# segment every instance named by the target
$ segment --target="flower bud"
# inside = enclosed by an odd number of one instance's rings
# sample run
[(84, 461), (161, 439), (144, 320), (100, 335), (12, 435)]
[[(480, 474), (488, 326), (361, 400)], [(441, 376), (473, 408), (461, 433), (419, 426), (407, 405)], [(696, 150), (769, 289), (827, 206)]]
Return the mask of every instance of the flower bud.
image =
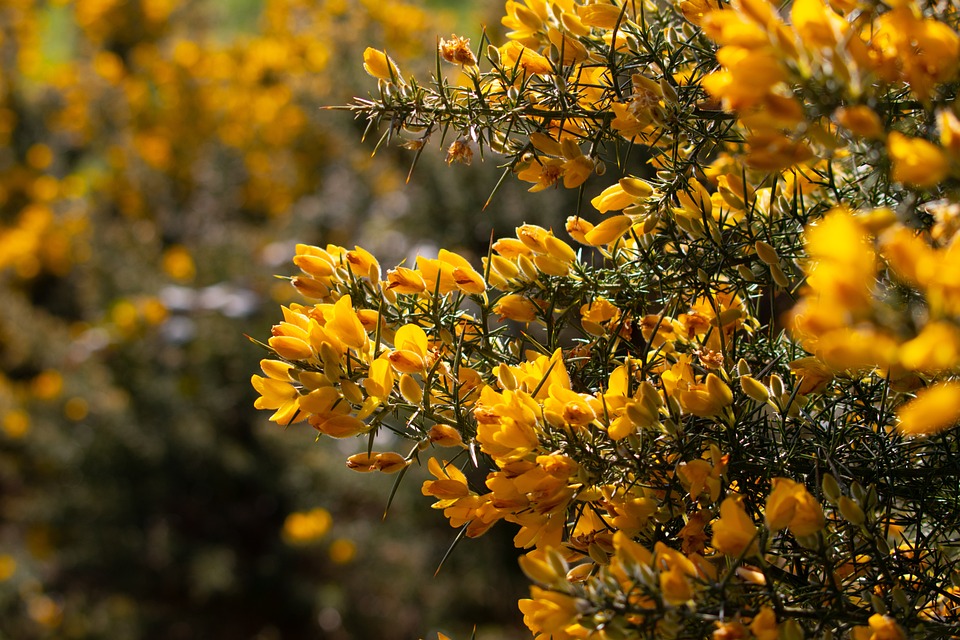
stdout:
[(772, 374), (770, 378), (770, 390), (773, 396), (777, 398), (781, 397), (785, 393), (784, 384), (782, 378), (776, 374)]
[(739, 377), (740, 384), (743, 391), (749, 398), (759, 403), (766, 403), (769, 398), (769, 393), (766, 387), (761, 383), (749, 375)]
[(786, 619), (780, 626), (779, 638), (782, 640), (803, 640), (806, 638), (806, 634), (802, 626), (794, 619)]
[(847, 496), (841, 496), (838, 501), (837, 505), (842, 517), (849, 522), (855, 525), (861, 525), (865, 522), (866, 517), (861, 507)]
[(509, 366), (504, 363), (500, 363), (497, 368), (497, 376), (499, 384), (503, 389), (513, 391), (518, 388), (518, 381)]
[(779, 256), (773, 246), (759, 239), (755, 244), (755, 249), (758, 256), (763, 262), (769, 265), (779, 264)]
[(771, 264), (769, 267), (773, 281), (780, 287), (786, 289), (790, 288), (790, 281), (782, 269), (779, 264)]
[(414, 405), (419, 405), (423, 398), (423, 392), (420, 386), (414, 378), (409, 373), (405, 373), (400, 376), (399, 385), (400, 393), (407, 402)]
[(841, 494), (841, 491), (839, 485), (833, 475), (825, 472), (821, 480), (821, 488), (826, 499), (835, 505)]
[(363, 394), (360, 387), (354, 382), (350, 380), (342, 380), (340, 384), (341, 393), (346, 400), (352, 404), (358, 405), (363, 403)]

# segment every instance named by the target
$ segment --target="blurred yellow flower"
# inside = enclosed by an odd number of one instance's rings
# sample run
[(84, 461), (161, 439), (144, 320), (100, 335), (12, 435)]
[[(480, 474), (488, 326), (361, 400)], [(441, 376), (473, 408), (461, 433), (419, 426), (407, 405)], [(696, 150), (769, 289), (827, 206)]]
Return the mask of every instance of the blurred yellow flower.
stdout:
[(852, 635), (853, 640), (906, 640), (907, 636), (893, 618), (879, 614), (873, 614), (868, 621), (868, 626), (859, 626), (853, 628)]
[(749, 627), (751, 632), (757, 640), (777, 640), (779, 637), (779, 630), (775, 612), (768, 606), (763, 606), (759, 614), (755, 616)]
[(0, 583), (9, 580), (14, 574), (16, 572), (17, 564), (15, 560), (12, 556), (4, 554), (0, 554)]
[(323, 538), (328, 532), (332, 525), (332, 515), (325, 509), (319, 507), (306, 512), (295, 512), (288, 515), (284, 522), (283, 529), (283, 537), (292, 544), (308, 544)]
[(14, 409), (6, 412), (3, 417), (3, 428), (5, 433), (9, 438), (16, 439), (22, 438), (29, 432), (31, 425), (30, 415), (20, 409)]
[(933, 187), (942, 182), (949, 172), (949, 162), (942, 150), (936, 145), (921, 138), (910, 137), (897, 132), (890, 132), (887, 143), (887, 149), (893, 165), (891, 176), (893, 180), (917, 187)]
[(329, 556), (332, 562), (339, 565), (347, 564), (353, 561), (357, 553), (357, 549), (356, 545), (353, 541), (346, 538), (337, 538), (331, 542), (328, 551)]
[(838, 124), (855, 134), (870, 139), (881, 139), (884, 133), (884, 127), (878, 115), (869, 107), (865, 105), (856, 105), (848, 107), (840, 107), (833, 114)]
[(194, 279), (196, 272), (196, 267), (193, 259), (189, 251), (181, 245), (173, 245), (164, 252), (162, 260), (162, 267), (165, 273), (172, 278), (180, 282), (188, 282)]
[(954, 426), (960, 421), (960, 381), (938, 383), (919, 391), (914, 399), (901, 406), (897, 411), (898, 422), (897, 427), (898, 431), (906, 435), (932, 435)]
[(63, 375), (58, 371), (50, 369), (42, 372), (31, 381), (31, 391), (36, 398), (43, 400), (53, 400), (60, 396), (63, 390)]

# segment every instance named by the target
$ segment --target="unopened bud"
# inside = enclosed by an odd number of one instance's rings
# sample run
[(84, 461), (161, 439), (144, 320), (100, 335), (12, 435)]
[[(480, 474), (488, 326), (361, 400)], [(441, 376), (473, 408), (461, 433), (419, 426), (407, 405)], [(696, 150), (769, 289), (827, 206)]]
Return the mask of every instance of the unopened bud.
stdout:
[(779, 634), (780, 640), (804, 640), (806, 636), (804, 629), (796, 620), (791, 618), (786, 620), (780, 625)]
[(609, 563), (609, 556), (597, 543), (591, 543), (588, 547), (588, 556), (598, 564), (605, 565)]
[(363, 394), (360, 387), (354, 382), (350, 380), (342, 380), (340, 384), (340, 389), (343, 396), (350, 404), (358, 405), (363, 403)]
[(673, 86), (667, 81), (665, 77), (660, 78), (659, 85), (665, 101), (670, 104), (677, 104), (679, 100), (677, 92)]
[(779, 264), (780, 260), (779, 256), (773, 246), (759, 239), (755, 244), (755, 249), (758, 256), (763, 262), (769, 265)]
[(872, 607), (876, 613), (882, 615), (886, 615), (888, 611), (887, 607), (883, 600), (879, 596), (875, 594), (871, 594), (870, 600)]
[(769, 393), (766, 387), (761, 383), (752, 377), (747, 375), (739, 377), (741, 387), (744, 393), (753, 400), (759, 403), (766, 403), (769, 398)]
[(857, 502), (861, 504), (865, 503), (866, 499), (866, 491), (861, 484), (857, 481), (853, 481), (850, 486), (852, 496)]
[(628, 418), (634, 424), (643, 427), (649, 427), (659, 422), (657, 413), (652, 413), (641, 403), (631, 403), (625, 406), (625, 412)]
[(783, 289), (789, 289), (791, 282), (782, 269), (779, 264), (773, 264), (769, 266), (773, 282)]
[(841, 491), (838, 483), (833, 475), (826, 472), (821, 479), (821, 487), (824, 497), (831, 503), (836, 504), (841, 494)]
[(858, 504), (846, 496), (841, 496), (838, 501), (837, 505), (842, 517), (849, 522), (855, 525), (862, 525), (866, 519), (864, 512)]
[(518, 382), (513, 372), (508, 365), (504, 363), (500, 363), (497, 369), (497, 376), (499, 384), (503, 389), (512, 391), (516, 390), (518, 386)]
[(650, 184), (640, 178), (632, 177), (627, 177), (619, 180), (619, 184), (623, 191), (632, 197), (640, 199), (648, 199), (653, 193), (654, 189)]
[(780, 376), (776, 374), (772, 374), (770, 378), (770, 390), (774, 396), (778, 398), (782, 396), (785, 392), (783, 380)]
[(643, 230), (643, 234), (648, 234), (652, 232), (656, 227), (659, 221), (658, 217), (653, 215), (649, 215), (644, 219)]
[(892, 598), (899, 609), (909, 612), (913, 609), (905, 593), (900, 585), (895, 585), (891, 591)]
[(756, 278), (752, 271), (745, 264), (741, 264), (737, 266), (738, 275), (746, 282), (753, 282)]
[(400, 392), (404, 399), (411, 404), (415, 405), (419, 405), (423, 398), (423, 391), (415, 379), (409, 373), (405, 373), (401, 375), (398, 385)]
[(709, 373), (706, 379), (706, 386), (709, 393), (712, 398), (718, 401), (725, 407), (733, 403), (733, 395), (731, 390), (728, 385), (715, 374)]
[(530, 281), (536, 281), (538, 278), (538, 270), (532, 260), (524, 254), (520, 254), (517, 258), (518, 265), (525, 278)]

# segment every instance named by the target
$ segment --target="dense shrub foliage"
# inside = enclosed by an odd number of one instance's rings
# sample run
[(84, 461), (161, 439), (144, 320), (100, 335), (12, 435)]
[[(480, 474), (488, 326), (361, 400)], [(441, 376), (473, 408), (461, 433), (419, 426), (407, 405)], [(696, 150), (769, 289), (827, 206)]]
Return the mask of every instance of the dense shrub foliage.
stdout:
[(532, 587), (519, 605), (527, 627), (537, 638), (954, 638), (960, 621), (960, 457), (954, 427), (960, 418), (960, 265), (958, 259), (960, 148), (957, 6), (942, 1), (754, 0), (508, 0), (504, 44), (441, 38), (434, 75), (407, 75), (391, 50), (366, 49), (362, 62), (379, 90), (349, 107), (387, 142), (420, 151), (440, 138), (452, 164), (483, 155), (538, 190), (577, 189), (580, 204), (541, 226), (526, 223), (493, 242), (481, 262), (446, 249), (386, 271), (365, 248), (298, 245), (292, 283), (307, 301), (286, 305), (264, 344), (270, 353), (252, 382), (279, 425), (309, 424), (323, 439), (347, 439), (350, 469), (407, 476), (418, 463), (430, 472), (421, 489), (465, 539), (508, 527)]
[[(458, 213), (488, 194), (450, 173), (401, 191), (409, 167), (405, 155), (384, 153), (372, 160), (350, 115), (325, 113), (319, 106), (345, 102), (366, 88), (366, 74), (340, 59), (360, 59), (366, 42), (376, 40), (398, 57), (430, 60), (435, 32), (448, 29), (443, 17), (407, 2), (354, 1), (7, 0), (0, 7), (0, 638), (410, 638), (434, 626), (465, 633), (480, 620), (493, 627), (520, 619), (514, 606), (481, 586), (517, 568), (514, 559), (478, 550), (475, 582), (456, 581), (451, 569), (467, 569), (467, 558), (458, 558), (430, 582), (448, 542), (448, 527), (407, 507), (416, 486), (398, 495), (388, 526), (377, 526), (391, 483), (358, 485), (333, 452), (273, 428), (255, 408), (248, 378), (261, 353), (243, 336), (267, 331), (278, 303), (296, 293), (271, 275), (292, 255), (296, 242), (360, 241), (401, 258), (413, 244), (449, 241), (448, 228), (469, 248), (473, 226), (436, 225), (438, 213)], [(392, 537), (418, 538), (399, 550)], [(378, 579), (386, 570), (397, 576), (391, 584)]]

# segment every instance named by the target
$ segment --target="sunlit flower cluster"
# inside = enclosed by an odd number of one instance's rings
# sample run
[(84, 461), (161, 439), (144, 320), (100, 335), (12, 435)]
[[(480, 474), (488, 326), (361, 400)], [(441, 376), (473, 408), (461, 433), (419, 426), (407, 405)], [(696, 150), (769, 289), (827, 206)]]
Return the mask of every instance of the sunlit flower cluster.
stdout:
[[(278, 423), (307, 420), (323, 434), (363, 437), (349, 467), (407, 474), (417, 461), (430, 470), (421, 490), (464, 536), (477, 537), (502, 520), (514, 526), (532, 596), (519, 604), (527, 626), (537, 638), (932, 638), (956, 632), (960, 507), (954, 485), (923, 480), (956, 474), (955, 426), (960, 418), (960, 338), (955, 240), (960, 224), (955, 198), (960, 129), (955, 102), (960, 45), (957, 11), (946, 3), (905, 1), (866, 4), (796, 0), (782, 7), (764, 0), (654, 2), (554, 0), (507, 1), (505, 8), (506, 44), (482, 42), (468, 57), (464, 38), (441, 41), (437, 59), (462, 67), (458, 82), (410, 77), (382, 50), (366, 49), (364, 67), (378, 82), (378, 94), (348, 108), (419, 152), (436, 131), (501, 155), (505, 169), (535, 192), (562, 187), (580, 192), (577, 215), (558, 214), (555, 229), (522, 224), (514, 237), (495, 239), (479, 267), (449, 251), (382, 273), (361, 249), (300, 249), (295, 261), (313, 281), (292, 280), (319, 303), (288, 309), (266, 345), (273, 353), (254, 383)], [(302, 264), (313, 251), (326, 255), (315, 274)], [(378, 442), (395, 446), (410, 440), (408, 453), (379, 453)]]

